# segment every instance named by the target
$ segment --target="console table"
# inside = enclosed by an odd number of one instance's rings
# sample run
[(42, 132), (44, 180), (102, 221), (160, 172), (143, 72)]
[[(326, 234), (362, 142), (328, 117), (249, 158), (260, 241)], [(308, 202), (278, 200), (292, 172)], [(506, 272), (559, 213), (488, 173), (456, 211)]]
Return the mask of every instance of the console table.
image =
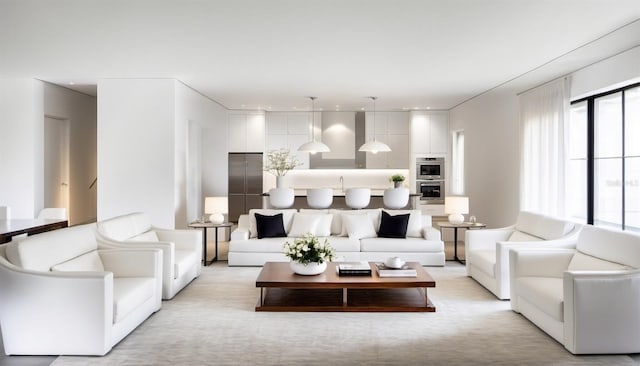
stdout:
[[(233, 225), (230, 223), (226, 223), (216, 224), (209, 222), (196, 222), (198, 221), (187, 224), (191, 228), (203, 228), (203, 265), (209, 265), (218, 260), (218, 229), (223, 228), (229, 228)], [(211, 261), (207, 263), (207, 229), (212, 227), (215, 231), (215, 254)]]
[(464, 264), (464, 261), (459, 258), (457, 254), (458, 236), (458, 228), (471, 229), (478, 229), (485, 228), (486, 224), (481, 223), (477, 223), (465, 222), (458, 224), (454, 224), (447, 222), (437, 222), (442, 236), (442, 228), (452, 228), (454, 231), (454, 260), (458, 261), (459, 263)]
[(10, 242), (14, 236), (23, 234), (32, 235), (48, 231), (64, 228), (68, 226), (68, 220), (42, 219), (13, 219), (11, 220), (0, 220), (0, 244)]

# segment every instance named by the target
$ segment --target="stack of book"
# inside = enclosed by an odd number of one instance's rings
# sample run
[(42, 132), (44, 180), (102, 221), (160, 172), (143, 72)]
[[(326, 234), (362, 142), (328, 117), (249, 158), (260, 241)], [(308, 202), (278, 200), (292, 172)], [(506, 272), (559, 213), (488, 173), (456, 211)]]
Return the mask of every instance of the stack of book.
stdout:
[(372, 272), (369, 263), (365, 261), (361, 261), (359, 262), (343, 262), (337, 265), (338, 276), (371, 276)]
[(406, 264), (399, 268), (392, 268), (387, 266), (383, 263), (375, 263), (377, 271), (379, 277), (417, 277), (417, 272), (415, 269), (411, 268)]

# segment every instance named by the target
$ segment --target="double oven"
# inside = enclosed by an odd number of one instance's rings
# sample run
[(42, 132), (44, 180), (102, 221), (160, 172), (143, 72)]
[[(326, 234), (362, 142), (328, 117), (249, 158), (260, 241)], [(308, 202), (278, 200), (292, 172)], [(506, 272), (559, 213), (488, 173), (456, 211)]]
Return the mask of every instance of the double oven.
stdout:
[(421, 195), (420, 199), (423, 203), (432, 204), (444, 204), (445, 192), (445, 162), (443, 157), (422, 157), (416, 159), (416, 193)]

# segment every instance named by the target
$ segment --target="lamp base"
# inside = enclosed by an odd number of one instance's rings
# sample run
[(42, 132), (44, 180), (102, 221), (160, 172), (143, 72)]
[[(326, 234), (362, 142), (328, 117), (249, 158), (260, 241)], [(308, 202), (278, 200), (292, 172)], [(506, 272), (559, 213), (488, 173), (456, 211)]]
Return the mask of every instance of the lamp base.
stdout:
[(209, 221), (214, 224), (222, 224), (224, 221), (224, 215), (220, 213), (214, 213), (209, 216)]
[(452, 224), (462, 224), (464, 221), (464, 216), (461, 214), (450, 214), (448, 217), (449, 222)]

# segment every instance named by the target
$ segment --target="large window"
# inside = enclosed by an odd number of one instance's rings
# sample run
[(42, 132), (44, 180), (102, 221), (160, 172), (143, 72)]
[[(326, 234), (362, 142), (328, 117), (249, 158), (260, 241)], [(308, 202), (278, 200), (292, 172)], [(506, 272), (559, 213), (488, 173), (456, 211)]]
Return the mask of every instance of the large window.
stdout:
[(575, 219), (591, 224), (635, 231), (640, 231), (640, 83), (623, 88), (572, 102), (570, 114), (570, 134), (567, 206)]

